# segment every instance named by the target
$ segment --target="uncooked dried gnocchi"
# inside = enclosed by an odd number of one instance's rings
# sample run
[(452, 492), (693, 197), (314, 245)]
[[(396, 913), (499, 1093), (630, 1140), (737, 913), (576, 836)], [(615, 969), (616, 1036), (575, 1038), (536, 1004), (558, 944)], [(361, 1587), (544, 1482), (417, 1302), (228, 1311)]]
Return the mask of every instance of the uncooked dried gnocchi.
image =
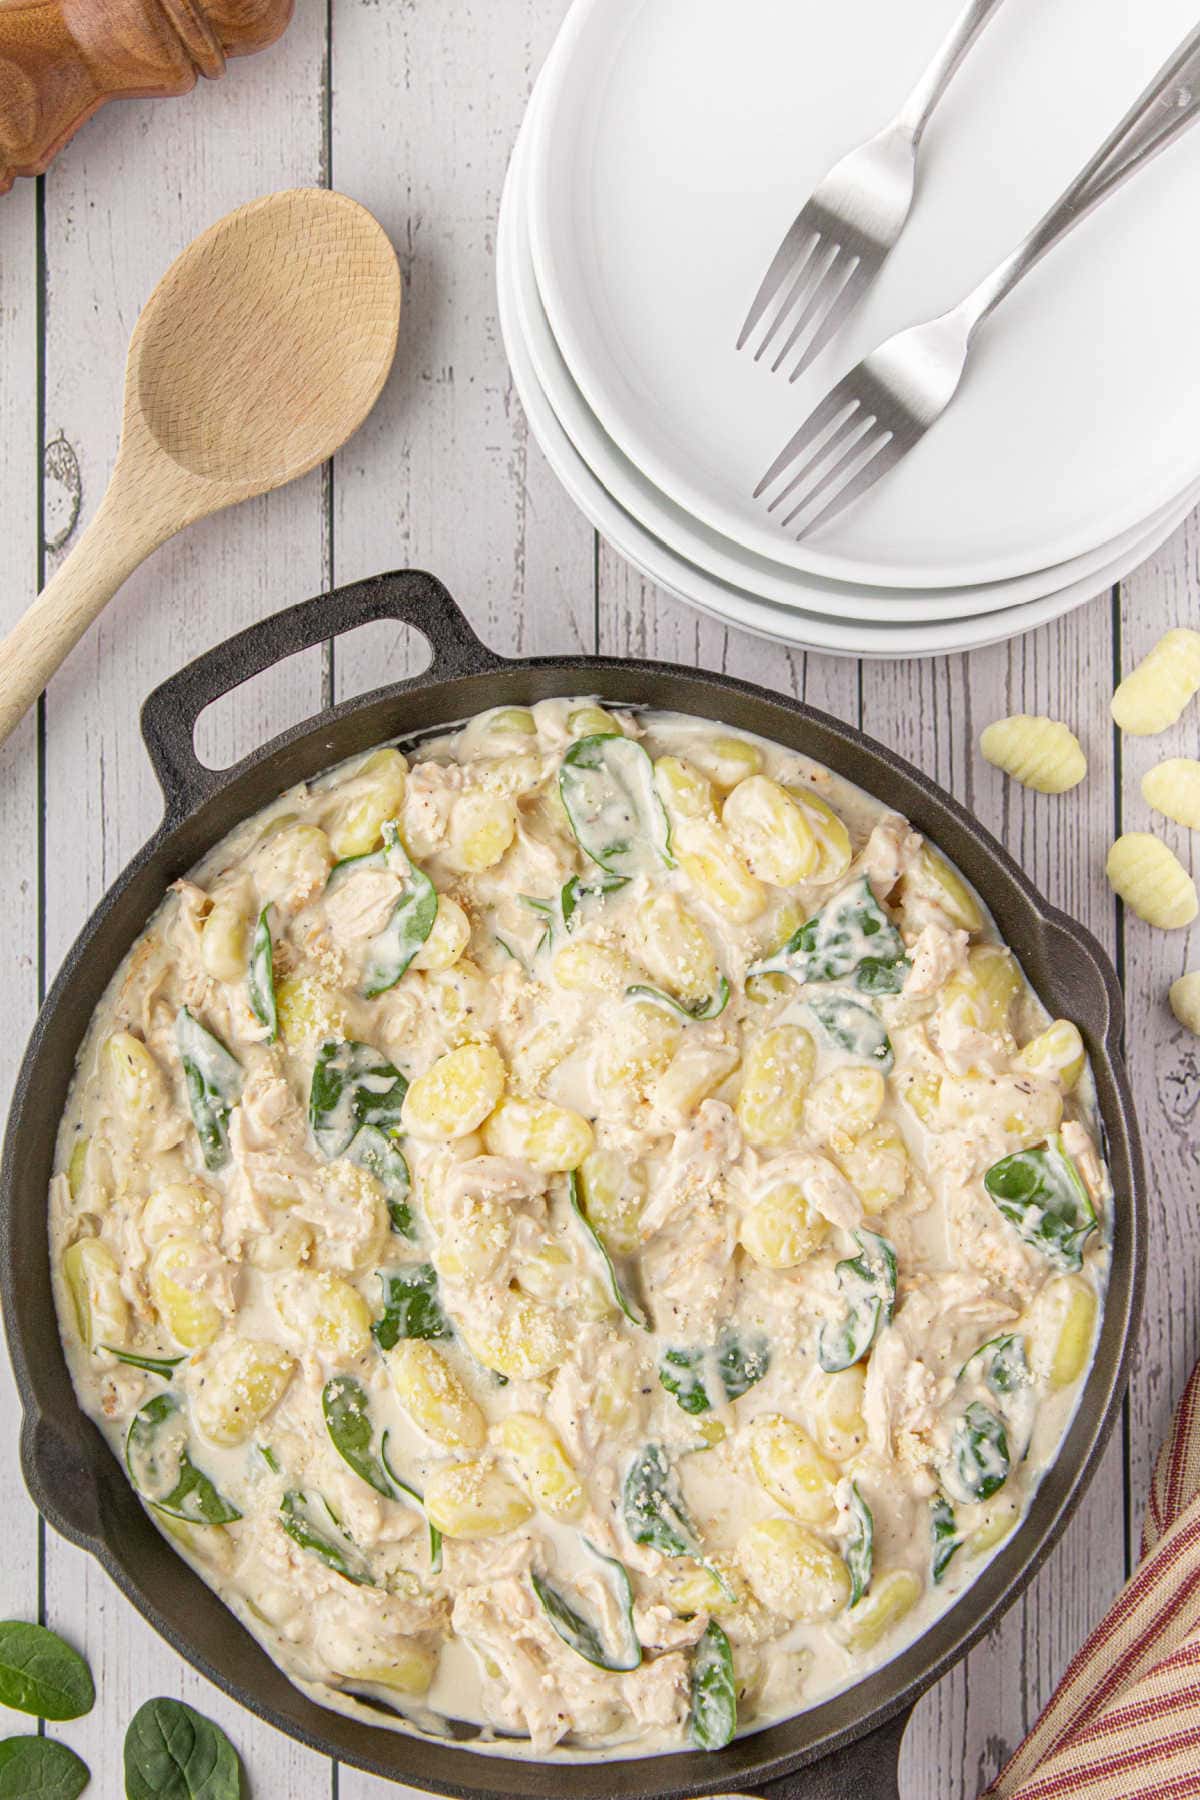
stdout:
[(1175, 929), (1188, 925), (1200, 910), (1194, 881), (1167, 845), (1150, 833), (1134, 832), (1120, 836), (1109, 850), (1106, 867), (1109, 880), (1117, 894), (1136, 915), (1148, 923), (1167, 929)]
[(988, 726), (980, 736), (980, 749), (985, 759), (1025, 786), (1039, 792), (1060, 793), (1075, 787), (1083, 779), (1087, 769), (1086, 757), (1077, 738), (1065, 723), (1048, 717), (1020, 714), (1001, 719)]
[(1162, 761), (1144, 775), (1141, 786), (1144, 799), (1154, 809), (1173, 821), (1193, 829), (1200, 828), (1200, 761), (1188, 758), (1170, 758)]
[(1175, 723), (1200, 687), (1200, 632), (1185, 628), (1176, 628), (1166, 633), (1153, 648), (1121, 682), (1114, 693), (1111, 705), (1113, 719), (1121, 730), (1134, 735), (1154, 735)]

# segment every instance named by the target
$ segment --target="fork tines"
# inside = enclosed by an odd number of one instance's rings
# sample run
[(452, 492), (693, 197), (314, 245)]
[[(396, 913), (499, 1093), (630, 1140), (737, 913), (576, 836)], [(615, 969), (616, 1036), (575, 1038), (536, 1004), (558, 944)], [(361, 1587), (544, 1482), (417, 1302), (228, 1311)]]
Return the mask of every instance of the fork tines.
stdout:
[(810, 201), (790, 227), (764, 276), (736, 344), (740, 351), (777, 302), (753, 358), (759, 362), (790, 319), (791, 326), (770, 367), (774, 374), (808, 336), (790, 377), (793, 382), (810, 365), (856, 305), (870, 278), (874, 265), (859, 248), (852, 248), (831, 234), (824, 210)]
[(779, 521), (786, 530), (803, 514), (807, 515), (794, 535), (799, 540), (855, 500), (899, 460), (907, 446), (888, 393), (860, 364), (819, 403), (772, 463), (753, 493), (757, 500), (783, 477), (790, 476), (769, 501), (767, 511), (773, 513), (788, 504)]

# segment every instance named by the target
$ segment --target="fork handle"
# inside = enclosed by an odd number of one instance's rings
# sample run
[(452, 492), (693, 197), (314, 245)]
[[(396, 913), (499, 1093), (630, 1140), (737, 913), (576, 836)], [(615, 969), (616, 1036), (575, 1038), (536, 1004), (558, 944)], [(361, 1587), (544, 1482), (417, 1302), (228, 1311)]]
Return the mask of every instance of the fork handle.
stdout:
[(1200, 29), (1198, 25), (1174, 52), (1098, 150), (1025, 239), (962, 303), (971, 334), (1042, 257), (1124, 182), (1177, 139), (1200, 116)]
[(930, 117), (964, 58), (984, 28), (1002, 4), (1002, 0), (969, 0), (897, 116), (895, 123), (910, 135), (914, 146), (919, 142)]

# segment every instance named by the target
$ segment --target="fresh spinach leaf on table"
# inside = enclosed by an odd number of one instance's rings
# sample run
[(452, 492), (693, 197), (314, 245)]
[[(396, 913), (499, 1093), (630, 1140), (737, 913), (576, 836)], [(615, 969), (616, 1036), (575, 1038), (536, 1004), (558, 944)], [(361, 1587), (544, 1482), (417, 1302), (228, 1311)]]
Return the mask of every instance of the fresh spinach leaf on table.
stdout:
[(88, 1666), (81, 1655), (54, 1633), (41, 1625), (18, 1621), (0, 1622), (0, 1704), (52, 1721), (77, 1719), (91, 1710), (95, 1700), (94, 1683)]
[(184, 1703), (163, 1696), (146, 1701), (132, 1719), (125, 1738), (124, 1765), (127, 1800), (243, 1800), (242, 1769), (236, 1752), (222, 1729)]

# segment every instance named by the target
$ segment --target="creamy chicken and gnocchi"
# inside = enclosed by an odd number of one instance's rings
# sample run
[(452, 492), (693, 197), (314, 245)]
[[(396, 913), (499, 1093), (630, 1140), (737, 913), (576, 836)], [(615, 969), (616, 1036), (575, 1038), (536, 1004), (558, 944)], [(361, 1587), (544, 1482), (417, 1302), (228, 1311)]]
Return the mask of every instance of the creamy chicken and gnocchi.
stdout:
[(733, 1734), (806, 1707), (895, 1655), (962, 1591), (1016, 1524), (1061, 1439), (1089, 1362), (1105, 1282), (1112, 1211), (1080, 1032), (1045, 1016), (963, 878), (902, 819), (795, 752), (689, 717), (558, 699), (493, 711), (410, 752), (387, 746), (283, 796), (178, 881), (117, 973), (84, 1045), (59, 1146), (49, 1212), (62, 1335), (81, 1402), (105, 1433), (152, 1518), (296, 1682), (331, 1706), (510, 1754), (582, 1756), (725, 1744)]

